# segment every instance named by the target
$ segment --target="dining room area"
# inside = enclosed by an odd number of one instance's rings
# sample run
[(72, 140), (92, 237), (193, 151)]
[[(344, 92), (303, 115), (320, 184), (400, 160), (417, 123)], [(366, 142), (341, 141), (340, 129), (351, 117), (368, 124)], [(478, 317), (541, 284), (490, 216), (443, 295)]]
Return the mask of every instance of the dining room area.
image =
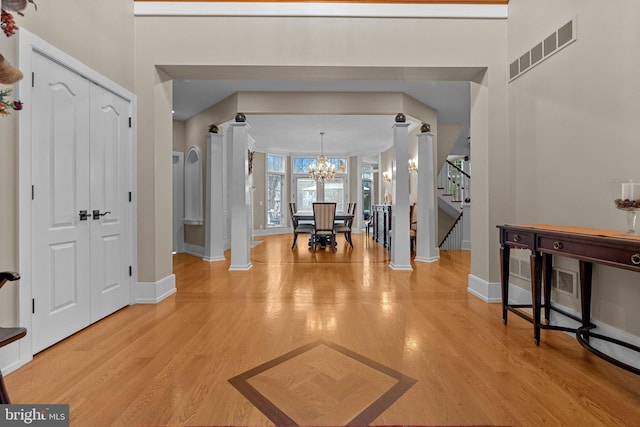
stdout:
[(313, 202), (313, 212), (298, 212), (297, 207), (295, 202), (290, 202), (289, 207), (291, 218), (291, 225), (293, 236), (292, 250), (296, 249), (297, 238), (299, 234), (309, 234), (308, 245), (309, 249), (315, 252), (319, 246), (322, 249), (328, 249), (334, 252), (337, 250), (338, 243), (336, 237), (339, 233), (343, 235), (346, 243), (353, 249), (352, 228), (357, 202), (349, 202), (348, 207), (346, 212), (336, 213), (336, 202)]
[[(436, 227), (437, 222), (434, 173), (429, 169), (435, 167), (434, 135), (429, 126), (401, 113), (383, 116), (348, 116), (349, 125), (372, 129), (381, 136), (381, 145), (364, 148), (352, 147), (351, 141), (359, 140), (353, 135), (344, 136), (340, 128), (333, 128), (337, 115), (314, 126), (321, 131), (305, 139), (314, 141), (306, 151), (277, 150), (266, 146), (264, 141), (280, 133), (258, 133), (253, 129), (266, 127), (261, 116), (238, 113), (233, 120), (210, 127), (205, 146), (200, 150), (187, 150), (187, 140), (180, 141), (180, 128), (174, 140), (176, 150), (201, 151), (201, 178), (191, 179), (191, 183), (203, 183), (202, 189), (187, 188), (187, 180), (182, 185), (185, 195), (203, 193), (200, 222), (180, 222), (184, 212), (174, 211), (174, 237), (184, 239), (183, 252), (198, 256), (210, 262), (219, 262), (231, 257), (230, 270), (245, 271), (252, 268), (251, 248), (264, 236), (287, 234), (291, 237), (290, 250), (328, 251), (335, 252), (341, 248), (337, 243), (342, 239), (351, 250), (355, 246), (354, 235), (365, 233), (372, 227), (372, 214), (378, 205), (393, 206), (394, 244), (385, 244), (391, 258), (388, 267), (398, 270), (412, 270), (411, 257), (422, 262), (435, 262), (438, 258)], [(417, 204), (424, 207), (417, 219), (419, 236), (414, 240), (410, 233), (410, 206)], [(296, 130), (321, 119), (297, 117)], [(418, 156), (424, 173), (417, 173)], [(175, 199), (180, 206), (181, 196), (174, 190)], [(184, 170), (193, 170), (193, 165), (187, 163)], [(180, 190), (180, 183), (173, 188)], [(407, 164), (407, 168), (396, 165)], [(224, 254), (230, 248), (230, 255)]]

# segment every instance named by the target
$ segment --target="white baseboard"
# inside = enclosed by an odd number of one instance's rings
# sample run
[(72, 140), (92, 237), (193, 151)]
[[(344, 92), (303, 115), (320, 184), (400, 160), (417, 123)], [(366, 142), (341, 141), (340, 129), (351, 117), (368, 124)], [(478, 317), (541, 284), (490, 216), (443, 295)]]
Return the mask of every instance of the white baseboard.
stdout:
[(414, 258), (414, 261), (418, 262), (431, 263), (439, 261), (440, 257), (438, 254), (438, 256), (430, 257), (425, 257), (417, 256), (417, 254)]
[(176, 292), (175, 275), (171, 274), (157, 282), (139, 282), (136, 286), (136, 298), (135, 302), (138, 304), (156, 304)]
[[(591, 338), (590, 344), (603, 353), (611, 356), (627, 364), (640, 368), (640, 353), (625, 348), (606, 341)], [(596, 327), (592, 332), (605, 336), (611, 337), (631, 344), (640, 347), (640, 337), (631, 334), (592, 318), (591, 321)], [(509, 302), (512, 304), (531, 304), (531, 291), (512, 284), (509, 284)], [(552, 325), (574, 328), (580, 326), (580, 323), (557, 312), (551, 311), (549, 320)], [(561, 310), (579, 318), (581, 317), (580, 312), (556, 303), (552, 301), (551, 304)], [(569, 332), (565, 333), (575, 338), (575, 333)]]
[(389, 262), (389, 266), (392, 270), (399, 271), (413, 271), (413, 267), (409, 264), (410, 265), (394, 264), (392, 261), (390, 264)]
[(501, 295), (501, 283), (491, 283), (470, 274), (468, 276), (468, 286), (467, 291), (473, 295), (489, 303), (501, 303), (502, 300)]
[(508, 291), (509, 293), (509, 304), (531, 304), (532, 300), (531, 291), (515, 285), (510, 282)]
[(225, 261), (226, 259), (227, 258), (223, 256), (217, 257), (204, 257), (203, 255), (203, 260), (208, 262), (212, 262)]
[(252, 268), (252, 264), (250, 261), (248, 264), (244, 265), (230, 265), (229, 270), (230, 271), (247, 271), (251, 269)]
[(290, 227), (273, 227), (271, 228), (261, 229), (257, 229), (253, 230), (253, 236), (264, 236), (273, 235), (288, 234), (292, 234), (292, 228)]
[(20, 358), (20, 354), (19, 341), (16, 341), (1, 348), (0, 349), (0, 368), (3, 374), (5, 375), (19, 368), (23, 363)]
[(204, 257), (205, 252), (205, 248), (201, 246), (185, 243), (184, 248), (185, 253), (199, 257)]

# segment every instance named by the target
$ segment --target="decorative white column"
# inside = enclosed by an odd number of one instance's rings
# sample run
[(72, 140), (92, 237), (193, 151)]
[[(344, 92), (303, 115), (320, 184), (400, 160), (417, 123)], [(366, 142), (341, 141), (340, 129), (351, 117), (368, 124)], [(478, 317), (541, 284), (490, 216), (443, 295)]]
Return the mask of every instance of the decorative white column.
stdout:
[(417, 262), (436, 262), (439, 258), (439, 253), (437, 229), (437, 205), (438, 207), (436, 190), (437, 184), (437, 145), (433, 140), (433, 134), (429, 132), (417, 134), (418, 140), (418, 152), (419, 168), (418, 173), (417, 220), (416, 243), (416, 256), (414, 260)]
[(222, 200), (224, 196), (224, 187), (223, 164), (224, 160), (223, 141), (223, 135), (209, 132), (207, 144), (206, 190), (205, 223), (205, 251), (203, 259), (210, 262), (225, 260), (224, 251), (224, 213)]
[(250, 253), (252, 241), (252, 233), (250, 229), (250, 195), (248, 175), (248, 152), (249, 140), (247, 123), (237, 121), (230, 124), (230, 141), (232, 156), (230, 175), (231, 181), (230, 193), (231, 213), (231, 261), (229, 270), (247, 271), (252, 267)]
[(392, 220), (391, 259), (389, 266), (395, 270), (412, 270), (411, 261), (410, 235), (409, 180), (408, 162), (409, 158), (408, 147), (408, 131), (409, 123), (399, 121), (398, 114), (393, 130), (393, 146), (395, 162), (396, 167), (392, 174), (392, 195), (393, 193)]

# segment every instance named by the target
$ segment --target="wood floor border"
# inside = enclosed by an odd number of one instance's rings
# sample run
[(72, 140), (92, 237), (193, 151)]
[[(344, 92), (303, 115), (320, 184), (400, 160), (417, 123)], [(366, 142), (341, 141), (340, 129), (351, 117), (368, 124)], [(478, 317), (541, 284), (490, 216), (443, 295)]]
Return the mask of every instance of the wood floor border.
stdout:
[(277, 426), (298, 426), (298, 424), (251, 385), (248, 380), (257, 375), (322, 345), (326, 346), (348, 357), (397, 380), (396, 384), (349, 422), (349, 426), (359, 426), (368, 425), (397, 400), (410, 388), (415, 384), (416, 380), (353, 351), (327, 340), (318, 340), (298, 348), (238, 375), (227, 381)]

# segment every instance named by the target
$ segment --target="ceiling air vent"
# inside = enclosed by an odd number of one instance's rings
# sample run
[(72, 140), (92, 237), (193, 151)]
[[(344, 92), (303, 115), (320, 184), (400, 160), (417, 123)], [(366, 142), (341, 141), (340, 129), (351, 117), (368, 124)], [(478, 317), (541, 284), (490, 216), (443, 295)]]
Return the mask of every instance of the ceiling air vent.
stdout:
[(576, 18), (572, 19), (550, 35), (520, 56), (520, 57), (509, 64), (509, 82), (511, 82), (523, 74), (553, 55), (577, 40), (576, 31)]

